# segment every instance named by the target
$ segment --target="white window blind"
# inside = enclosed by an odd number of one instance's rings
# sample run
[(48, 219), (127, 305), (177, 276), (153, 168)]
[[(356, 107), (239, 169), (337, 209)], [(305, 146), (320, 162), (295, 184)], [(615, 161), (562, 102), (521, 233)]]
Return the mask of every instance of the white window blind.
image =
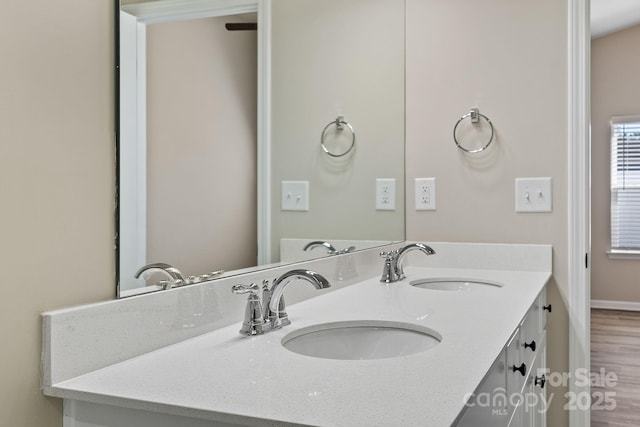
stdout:
[(640, 116), (625, 116), (623, 117), (613, 117), (611, 121), (611, 240), (612, 250), (640, 250)]

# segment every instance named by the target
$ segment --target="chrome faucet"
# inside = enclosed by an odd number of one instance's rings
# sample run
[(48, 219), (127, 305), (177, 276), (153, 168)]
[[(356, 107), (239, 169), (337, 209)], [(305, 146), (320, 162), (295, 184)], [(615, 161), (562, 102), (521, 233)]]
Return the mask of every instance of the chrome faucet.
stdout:
[(335, 247), (329, 243), (325, 241), (313, 241), (309, 243), (303, 248), (303, 251), (309, 251), (314, 249), (318, 247), (323, 247), (327, 249), (327, 253), (329, 254), (333, 254), (337, 253), (337, 251)]
[(327, 249), (327, 254), (332, 255), (339, 255), (352, 252), (357, 248), (355, 246), (351, 246), (347, 248), (341, 249), (337, 249), (329, 243), (325, 241), (312, 241), (306, 245), (303, 249), (305, 251), (309, 251), (318, 247), (323, 247)]
[(432, 255), (436, 253), (431, 247), (426, 245), (422, 243), (414, 243), (405, 246), (398, 251), (398, 255), (396, 259), (395, 265), (395, 269), (398, 276), (398, 280), (401, 280), (405, 278), (405, 275), (403, 269), (403, 260), (407, 253), (414, 250), (418, 250), (426, 255)]
[(339, 255), (353, 252), (356, 248), (355, 246), (349, 246), (349, 247), (341, 249), (339, 249), (336, 253), (336, 255)]
[(197, 276), (190, 276), (185, 278), (177, 268), (165, 263), (154, 263), (143, 266), (135, 275), (135, 279), (146, 273), (161, 272), (168, 276), (169, 280), (158, 281), (157, 284), (164, 290), (170, 289), (176, 287), (193, 284), (212, 279), (223, 274), (225, 270), (220, 270)]
[(240, 333), (244, 335), (258, 335), (290, 324), (287, 314), (283, 295), (286, 287), (294, 281), (301, 280), (309, 282), (318, 290), (330, 287), (329, 282), (319, 273), (309, 270), (298, 269), (287, 272), (274, 280), (270, 287), (268, 280), (263, 281), (262, 292), (262, 303), (258, 297), (259, 287), (255, 283), (248, 286), (244, 285), (236, 285), (232, 286), (232, 293), (243, 294), (249, 293), (244, 319)]
[(385, 263), (383, 269), (383, 273), (380, 281), (384, 283), (393, 283), (403, 279), (406, 277), (404, 273), (403, 266), (404, 258), (409, 251), (418, 250), (427, 255), (432, 255), (436, 253), (431, 247), (421, 243), (414, 243), (405, 246), (402, 248), (387, 252), (381, 252), (380, 256), (385, 258)]
[(323, 276), (316, 272), (309, 270), (291, 270), (278, 278), (274, 281), (270, 289), (270, 296), (269, 301), (265, 301), (266, 314), (265, 319), (269, 321), (272, 330), (290, 324), (285, 310), (285, 306), (283, 297), (284, 289), (291, 283), (297, 280), (303, 280), (310, 283), (318, 290), (324, 289), (330, 287), (329, 282)]
[(181, 272), (176, 268), (168, 264), (164, 263), (154, 263), (143, 266), (140, 270), (138, 270), (135, 275), (135, 278), (139, 278), (143, 273), (161, 272), (165, 274), (169, 277), (169, 281), (163, 281), (157, 282), (165, 289), (169, 289), (173, 287), (181, 286), (185, 281), (185, 280)]

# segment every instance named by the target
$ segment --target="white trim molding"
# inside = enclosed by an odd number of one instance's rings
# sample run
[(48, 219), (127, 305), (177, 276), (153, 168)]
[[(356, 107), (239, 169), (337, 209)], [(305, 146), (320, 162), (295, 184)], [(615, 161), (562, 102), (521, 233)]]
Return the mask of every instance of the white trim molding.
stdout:
[(640, 251), (636, 250), (626, 250), (612, 249), (607, 251), (608, 257), (611, 259), (640, 259)]
[[(258, 115), (258, 161), (259, 167), (257, 180), (258, 196), (258, 243), (260, 247), (270, 248), (269, 224), (270, 192), (270, 118), (269, 114), (270, 96), (270, 0), (163, 0), (122, 6), (120, 13), (120, 121), (120, 189), (119, 211), (120, 263), (118, 296), (124, 296), (135, 292), (136, 288), (144, 287), (144, 280), (134, 278), (135, 271), (146, 263), (146, 61), (146, 25), (155, 23), (234, 15), (246, 13), (257, 13), (258, 17)], [(258, 264), (270, 263), (270, 254), (267, 250), (265, 261)], [(145, 287), (150, 292), (153, 288)]]
[(258, 5), (258, 78), (257, 137), (258, 141), (257, 156), (257, 192), (258, 196), (257, 205), (258, 209), (257, 216), (257, 241), (258, 245), (257, 264), (263, 265), (272, 263), (271, 249), (271, 120), (271, 0), (261, 0)]
[(123, 5), (121, 9), (130, 14), (136, 16), (139, 22), (147, 24), (179, 21), (182, 20), (233, 15), (247, 13), (256, 12), (258, 8), (258, 0), (163, 0)]
[(635, 311), (640, 312), (640, 302), (625, 301), (603, 300), (591, 300), (591, 308), (596, 309), (624, 310), (625, 311)]
[(146, 216), (146, 185), (146, 67), (146, 25), (139, 23), (134, 15), (121, 11), (119, 16), (120, 22), (120, 81), (119, 130), (120, 142), (119, 159), (120, 163), (119, 212), (119, 263), (118, 296), (134, 288), (144, 287), (144, 281), (133, 276), (141, 266), (146, 264)]
[[(568, 282), (569, 346), (569, 369), (571, 373), (581, 369), (590, 370), (590, 268), (588, 260), (590, 256), (590, 83), (590, 43), (589, 0), (568, 0), (568, 143), (569, 147), (568, 170), (569, 194), (568, 217), (568, 237), (569, 255)], [(569, 414), (569, 427), (582, 427), (590, 425), (590, 409), (584, 410), (572, 410)], [(569, 387), (569, 392), (576, 396), (590, 396), (590, 387), (571, 381)]]

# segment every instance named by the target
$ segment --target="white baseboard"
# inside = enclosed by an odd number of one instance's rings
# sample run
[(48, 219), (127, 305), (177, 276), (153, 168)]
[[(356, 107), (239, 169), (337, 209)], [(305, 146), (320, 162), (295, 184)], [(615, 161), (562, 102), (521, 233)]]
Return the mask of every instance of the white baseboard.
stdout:
[(640, 302), (615, 301), (609, 300), (591, 300), (591, 308), (600, 309), (624, 310), (629, 311), (640, 311)]

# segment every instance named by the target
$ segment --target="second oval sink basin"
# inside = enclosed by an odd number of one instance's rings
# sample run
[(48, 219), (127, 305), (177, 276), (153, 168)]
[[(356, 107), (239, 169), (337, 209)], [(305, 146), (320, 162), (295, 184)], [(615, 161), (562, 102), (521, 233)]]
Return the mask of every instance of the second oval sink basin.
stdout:
[(427, 328), (405, 323), (380, 321), (351, 321), (315, 325), (297, 330), (285, 336), (282, 340), (282, 345), (287, 349), (299, 354), (320, 358), (346, 360), (366, 360), (398, 357), (427, 351), (437, 345), (443, 339), (438, 333)]
[(494, 289), (502, 288), (501, 284), (494, 282), (464, 279), (452, 279), (430, 278), (428, 279), (421, 279), (410, 282), (411, 285), (419, 288), (435, 290), (468, 292), (473, 290)]

